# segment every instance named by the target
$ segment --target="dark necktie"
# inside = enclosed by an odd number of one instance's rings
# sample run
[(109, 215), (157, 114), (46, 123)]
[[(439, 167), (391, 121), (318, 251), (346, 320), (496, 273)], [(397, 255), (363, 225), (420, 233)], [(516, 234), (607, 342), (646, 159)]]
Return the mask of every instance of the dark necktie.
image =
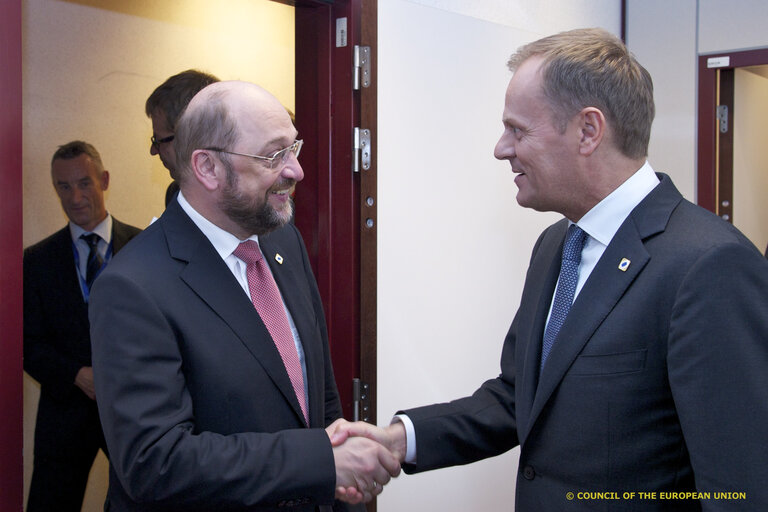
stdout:
[(97, 249), (98, 243), (101, 238), (98, 234), (92, 233), (90, 234), (83, 234), (80, 238), (86, 241), (89, 247), (89, 251), (86, 269), (86, 283), (89, 290), (103, 263), (103, 259)]
[(246, 263), (246, 272), (251, 299), (253, 304), (271, 336), (278, 350), (290, 379), (305, 418), (309, 425), (307, 406), (305, 398), (303, 373), (293, 336), (278, 288), (256, 242), (252, 240), (247, 240), (239, 245), (232, 254)]
[(561, 267), (557, 288), (549, 321), (546, 328), (543, 340), (540, 371), (542, 369), (573, 302), (575, 292), (578, 279), (578, 269), (581, 258), (581, 254), (587, 235), (583, 230), (573, 223), (568, 229), (563, 249)]

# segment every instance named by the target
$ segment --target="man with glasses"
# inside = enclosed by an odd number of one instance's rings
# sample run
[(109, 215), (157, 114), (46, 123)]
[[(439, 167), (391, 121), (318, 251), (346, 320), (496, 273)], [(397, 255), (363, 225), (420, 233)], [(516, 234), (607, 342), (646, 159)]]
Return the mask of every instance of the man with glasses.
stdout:
[(171, 201), (178, 191), (176, 164), (176, 159), (174, 147), (175, 129), (177, 121), (182, 112), (194, 95), (209, 84), (220, 81), (216, 76), (198, 70), (190, 69), (170, 77), (153, 91), (146, 101), (145, 108), (146, 115), (152, 120), (153, 133), (151, 137), (150, 155), (158, 155), (163, 164), (168, 170), (174, 181), (170, 183), (166, 191), (165, 202), (166, 206)]
[(370, 500), (399, 469), (398, 460), (378, 443), (358, 437), (333, 449), (327, 431), (342, 414), (331, 365), (325, 322), (320, 298), (301, 236), (290, 220), (293, 210), (291, 195), (305, 174), (297, 158), (302, 144), (288, 114), (274, 96), (258, 86), (243, 82), (221, 82), (210, 85), (193, 98), (176, 126), (175, 141), (180, 192), (158, 221), (102, 275), (93, 294), (91, 313), (97, 396), (111, 458), (108, 503), (114, 510), (269, 510), (286, 507), (301, 511), (345, 510), (347, 505), (333, 500), (336, 495), (355, 501)]
[(105, 170), (99, 153), (90, 143), (73, 141), (59, 147), (51, 160), (51, 178), (62, 207), (69, 220), (67, 227), (24, 250), (24, 370), (41, 384), (35, 432), (34, 466), (26, 511), (80, 511), (91, 467), (99, 449), (105, 447), (94, 394), (88, 315), (89, 292), (93, 281), (116, 253), (131, 239), (139, 233), (139, 229), (120, 222), (107, 212), (103, 195), (109, 184), (109, 172)]

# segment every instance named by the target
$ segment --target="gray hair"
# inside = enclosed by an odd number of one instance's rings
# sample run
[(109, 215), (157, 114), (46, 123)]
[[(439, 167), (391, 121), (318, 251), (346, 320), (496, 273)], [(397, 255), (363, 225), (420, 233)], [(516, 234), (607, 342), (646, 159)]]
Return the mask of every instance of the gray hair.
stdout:
[(51, 166), (55, 160), (62, 159), (67, 160), (76, 158), (81, 155), (85, 154), (93, 161), (96, 166), (99, 175), (103, 174), (104, 170), (104, 167), (99, 153), (94, 146), (86, 142), (78, 140), (74, 140), (58, 147), (51, 160)]
[(603, 29), (578, 29), (557, 34), (532, 42), (518, 49), (508, 60), (509, 69), (514, 72), (523, 62), (533, 57), (542, 57), (544, 61), (541, 68), (543, 90), (553, 109), (554, 121), (563, 131), (568, 121), (584, 107), (595, 107), (602, 111), (615, 134), (615, 145), (628, 158), (638, 158), (647, 156), (651, 126), (655, 113), (652, 79), (647, 70), (640, 65), (621, 40)]

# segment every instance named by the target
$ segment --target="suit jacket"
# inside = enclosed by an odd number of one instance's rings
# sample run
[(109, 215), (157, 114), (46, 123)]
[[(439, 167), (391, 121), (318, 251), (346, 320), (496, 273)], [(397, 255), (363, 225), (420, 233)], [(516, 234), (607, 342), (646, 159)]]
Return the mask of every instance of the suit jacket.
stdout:
[[(163, 214), (103, 272), (92, 292), (91, 321), (97, 398), (111, 459), (108, 510), (268, 510), (287, 507), (297, 510), (330, 509), (334, 502), (335, 470), (333, 452), (324, 428), (342, 415), (332, 369), (322, 304), (301, 237), (291, 224), (260, 238), (260, 245), (301, 337), (306, 361), (310, 424), (308, 429), (280, 355), (252, 303), (212, 245), (174, 199)], [(282, 264), (277, 264), (276, 255), (282, 255)]]
[[(404, 467), (408, 473), (470, 462), (504, 452), (518, 444), (521, 448), (516, 494), (518, 512), (562, 510), (768, 510), (768, 338), (768, 261), (731, 225), (683, 199), (668, 177), (660, 174), (661, 182), (632, 212), (613, 238), (575, 301), (539, 377), (539, 365), (544, 325), (557, 280), (567, 223), (564, 219), (545, 230), (534, 247), (519, 309), (504, 342), (500, 377), (488, 381), (471, 396), (457, 401), (405, 411), (415, 424), (418, 463)], [(711, 493), (709, 500), (623, 499), (623, 492), (697, 491)], [(567, 500), (567, 492), (617, 492), (620, 500)], [(745, 492), (747, 499), (727, 500), (715, 492)], [(631, 260), (625, 271), (618, 269), (622, 257)]]
[[(38, 424), (54, 421), (60, 437), (67, 425), (77, 425), (86, 415), (85, 410), (96, 405), (74, 383), (76, 375), (81, 367), (92, 366), (88, 316), (88, 306), (84, 301), (75, 264), (70, 231), (67, 226), (47, 238), (25, 249), (23, 261), (24, 311), (24, 370), (41, 384), (41, 405), (50, 399), (66, 405), (69, 412), (65, 418), (46, 418), (44, 405), (39, 409)], [(114, 254), (118, 253), (125, 244), (141, 231), (137, 228), (122, 223), (113, 217), (112, 236)], [(59, 446), (57, 450), (66, 450), (67, 446)]]

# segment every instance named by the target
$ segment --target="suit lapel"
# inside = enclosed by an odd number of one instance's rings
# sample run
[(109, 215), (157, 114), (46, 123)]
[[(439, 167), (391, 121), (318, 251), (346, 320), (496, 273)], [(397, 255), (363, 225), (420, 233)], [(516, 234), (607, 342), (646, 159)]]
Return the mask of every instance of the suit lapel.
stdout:
[(524, 298), (523, 303), (531, 303), (535, 309), (525, 317), (533, 319), (524, 327), (520, 325), (518, 335), (521, 340), (529, 340), (525, 345), (525, 351), (523, 367), (520, 373), (522, 380), (522, 387), (518, 397), (519, 401), (518, 414), (518, 434), (520, 442), (523, 442), (530, 428), (530, 414), (532, 410), (539, 379), (539, 365), (544, 327), (560, 269), (560, 262), (564, 236), (569, 224), (564, 219), (560, 224), (554, 227), (548, 232), (534, 255), (529, 279), (533, 280), (529, 288), (526, 282), (526, 288), (537, 295)]
[(180, 273), (180, 278), (228, 325), (266, 372), (303, 422), (303, 415), (288, 375), (279, 353), (266, 327), (249, 299), (229, 269), (209, 241), (189, 218), (177, 202), (172, 202), (160, 220), (166, 233), (171, 257), (188, 263)]
[[(523, 435), (527, 433), (574, 361), (592, 336), (651, 259), (643, 244), (645, 239), (664, 230), (672, 212), (682, 198), (667, 176), (659, 175), (661, 182), (632, 212), (619, 229), (595, 267), (575, 301), (554, 343), (552, 351), (540, 376), (526, 429)], [(536, 317), (536, 324), (542, 326), (531, 333), (538, 336), (529, 338), (529, 345), (537, 344), (539, 355), (546, 312), (543, 320), (539, 312)], [(624, 258), (631, 262), (623, 271), (618, 267)], [(545, 301), (548, 309), (552, 290)], [(525, 366), (530, 367), (529, 360)]]
[(112, 234), (113, 250), (115, 254), (121, 250), (124, 245), (130, 240), (129, 234), (127, 230), (125, 225), (118, 221), (113, 217)]

